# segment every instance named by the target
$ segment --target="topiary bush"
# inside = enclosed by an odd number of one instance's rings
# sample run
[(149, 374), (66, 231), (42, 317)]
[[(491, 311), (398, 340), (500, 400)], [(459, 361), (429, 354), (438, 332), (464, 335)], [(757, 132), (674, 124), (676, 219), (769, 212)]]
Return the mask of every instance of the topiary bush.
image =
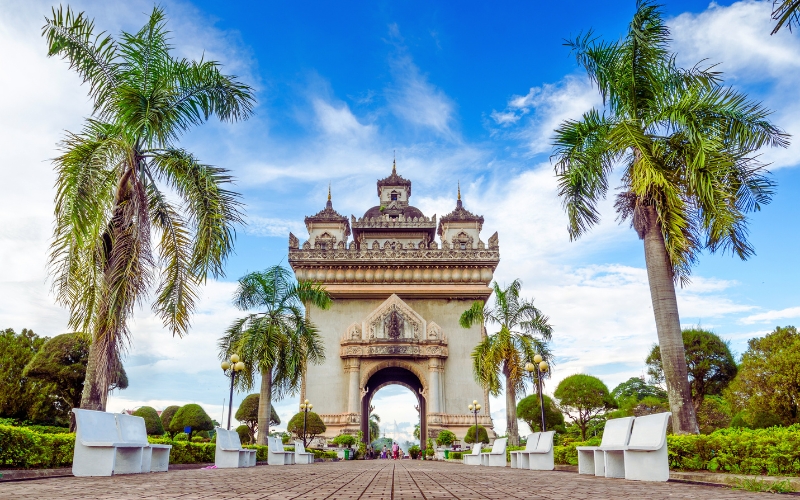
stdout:
[(340, 447), (344, 447), (349, 448), (353, 446), (356, 442), (356, 437), (349, 434), (340, 434), (333, 439), (333, 443)]
[[(173, 405), (169, 406), (162, 411), (160, 418), (163, 428), (167, 434), (171, 433), (170, 427), (171, 421), (175, 414), (181, 407)], [(181, 432), (184, 429), (180, 429)]]
[(142, 417), (145, 421), (147, 435), (160, 436), (164, 434), (164, 428), (161, 420), (157, 412), (154, 408), (147, 406), (142, 406), (133, 413), (132, 415)]
[[(309, 411), (307, 413), (305, 442), (307, 443), (314, 440), (315, 437), (322, 434), (326, 431), (326, 427), (324, 423), (317, 413)], [(291, 418), (287, 426), (287, 431), (302, 441), (304, 438), (303, 434), (304, 428), (304, 412), (299, 412)]]
[(239, 425), (236, 429), (236, 431), (239, 436), (240, 442), (243, 444), (251, 444), (251, 438), (250, 429), (247, 425)]
[(214, 426), (212, 420), (201, 406), (197, 404), (187, 404), (179, 409), (174, 415), (170, 422), (170, 430), (177, 433), (182, 431), (187, 427), (191, 427), (190, 438), (195, 432), (213, 430)]
[(174, 437), (173, 438), (174, 441), (188, 441), (189, 439), (188, 435), (184, 432), (179, 432), (181, 433), (176, 433)]
[(75, 434), (41, 434), (26, 428), (0, 425), (0, 468), (6, 467), (25, 468), (52, 468), (70, 466), (72, 461), (75, 439)]
[[(489, 442), (488, 434), (484, 426), (477, 425), (478, 433), (478, 442), (481, 443), (488, 444)], [(473, 424), (468, 430), (464, 440), (466, 444), (467, 443), (475, 443), (475, 427)]]

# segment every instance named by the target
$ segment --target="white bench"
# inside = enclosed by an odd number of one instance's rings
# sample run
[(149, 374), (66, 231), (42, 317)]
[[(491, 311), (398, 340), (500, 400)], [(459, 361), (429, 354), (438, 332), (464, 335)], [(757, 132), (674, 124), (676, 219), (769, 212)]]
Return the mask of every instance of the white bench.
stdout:
[(511, 468), (529, 469), (529, 458), (528, 453), (532, 451), (536, 448), (541, 433), (538, 432), (528, 435), (525, 450), (513, 451), (510, 452)]
[(234, 468), (255, 466), (256, 462), (256, 450), (246, 449), (242, 448), (238, 433), (236, 431), (232, 431), (221, 428), (216, 428), (215, 465), (218, 468)]
[[(610, 452), (615, 454), (615, 450), (619, 450), (628, 445), (632, 425), (634, 421), (634, 417), (622, 417), (624, 418), (611, 419), (606, 422), (600, 446), (590, 446), (576, 447), (578, 455), (578, 469), (579, 474), (586, 474), (600, 476), (606, 476), (606, 465), (605, 449), (613, 450)], [(621, 475), (608, 477), (624, 477), (624, 468)]]
[(298, 440), (299, 441), (295, 441), (295, 449), (294, 456), (296, 464), (312, 464), (314, 461), (314, 454), (312, 453), (306, 452), (303, 442)]
[(462, 455), (462, 460), (465, 465), (481, 465), (481, 456), (480, 458), (481, 450), (481, 443), (474, 443), (471, 453)]
[(290, 465), (294, 464), (294, 452), (286, 451), (283, 448), (282, 442), (278, 438), (268, 437), (268, 465)]
[(554, 452), (553, 445), (554, 431), (548, 431), (546, 432), (541, 432), (535, 449), (527, 453), (529, 468), (531, 470), (554, 470)]
[(168, 469), (171, 445), (155, 444), (149, 443), (147, 439), (146, 423), (143, 417), (124, 414), (115, 414), (116, 422), (121, 442), (125, 443), (125, 446), (143, 446), (140, 472), (144, 473), (153, 472), (166, 472)]
[(628, 446), (624, 448), (625, 478), (631, 480), (656, 481), (667, 481), (669, 477), (669, 465), (666, 435), (670, 412), (665, 412), (636, 418)]
[(501, 438), (495, 440), (491, 451), (487, 453), (481, 453), (481, 465), (486, 466), (501, 467), (505, 467), (506, 463), (506, 448), (507, 438)]
[(126, 444), (120, 437), (115, 415), (110, 413), (73, 408), (77, 425), (72, 470), (74, 476), (109, 476), (113, 474), (140, 473), (142, 469), (142, 451), (145, 445), (141, 444)]

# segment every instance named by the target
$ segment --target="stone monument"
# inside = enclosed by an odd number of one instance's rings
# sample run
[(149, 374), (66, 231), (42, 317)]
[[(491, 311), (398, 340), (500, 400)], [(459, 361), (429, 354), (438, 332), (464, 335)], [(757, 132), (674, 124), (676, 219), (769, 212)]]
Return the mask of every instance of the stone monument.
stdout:
[(304, 219), (309, 235), (303, 245), (294, 234), (289, 234), (289, 262), (298, 278), (322, 283), (335, 300), (329, 311), (309, 308), (307, 314), (319, 329), (325, 345), (326, 359), (322, 364), (308, 366), (301, 388), (301, 400), (310, 399), (327, 427), (326, 437), (331, 438), (343, 432), (368, 434), (368, 413), (373, 395), (388, 384), (400, 384), (410, 389), (418, 399), (422, 436), (433, 437), (442, 429), (450, 429), (462, 440), (475, 418), (466, 408), (475, 399), (484, 400), (478, 422), (493, 434), (488, 396), (473, 377), (471, 352), (486, 334), (480, 324), (466, 330), (459, 325), (459, 317), (476, 300), (486, 301), (492, 292), (488, 286), (499, 261), (498, 234), (494, 233), (485, 244), (480, 238), (484, 218), (464, 209), (459, 191), (455, 209), (438, 221), (410, 205), (411, 181), (398, 175), (394, 163), (391, 175), (377, 182), (378, 205), (367, 210), (363, 217), (348, 219), (334, 210), (329, 192), (325, 209)]

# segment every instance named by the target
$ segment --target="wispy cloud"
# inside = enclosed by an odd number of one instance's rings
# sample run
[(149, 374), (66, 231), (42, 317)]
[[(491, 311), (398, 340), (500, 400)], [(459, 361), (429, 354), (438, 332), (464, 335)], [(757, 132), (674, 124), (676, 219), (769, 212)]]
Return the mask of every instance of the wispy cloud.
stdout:
[(286, 238), (290, 231), (296, 234), (302, 234), (306, 229), (302, 222), (298, 220), (291, 220), (261, 217), (257, 216), (249, 216), (247, 220), (247, 225), (245, 229), (246, 234), (264, 237), (279, 237)]
[(747, 316), (741, 319), (740, 322), (746, 324), (763, 323), (767, 323), (779, 320), (800, 318), (800, 307), (791, 307), (786, 309), (768, 311)]

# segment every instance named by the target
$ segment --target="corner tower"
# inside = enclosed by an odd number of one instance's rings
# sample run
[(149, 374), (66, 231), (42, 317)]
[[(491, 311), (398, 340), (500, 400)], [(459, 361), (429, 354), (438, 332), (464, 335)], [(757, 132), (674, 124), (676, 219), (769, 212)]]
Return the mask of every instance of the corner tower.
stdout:
[(394, 163), (390, 176), (377, 181), (378, 205), (366, 210), (363, 217), (348, 220), (333, 209), (330, 193), (325, 209), (305, 221), (310, 236), (303, 244), (291, 233), (289, 240), (289, 262), (298, 278), (322, 283), (335, 299), (329, 311), (309, 308), (308, 315), (321, 331), (327, 356), (322, 365), (310, 365), (304, 377), (301, 398), (311, 400), (328, 428), (326, 437), (361, 430), (367, 435), (367, 416), (373, 395), (385, 385), (398, 384), (408, 387), (418, 397), (422, 435), (433, 437), (442, 429), (452, 430), (462, 440), (474, 419), (466, 410), (473, 399), (484, 399), (483, 412), (479, 417), (479, 424), (492, 428), (487, 395), (472, 377), (471, 351), (485, 335), (480, 324), (466, 330), (459, 326), (459, 317), (476, 300), (484, 301), (492, 294), (489, 286), (500, 257), (497, 232), (487, 242), (480, 240), (484, 219), (464, 209), (459, 193), (455, 209), (438, 223), (435, 215), (428, 217), (410, 203), (411, 181), (398, 175)]

